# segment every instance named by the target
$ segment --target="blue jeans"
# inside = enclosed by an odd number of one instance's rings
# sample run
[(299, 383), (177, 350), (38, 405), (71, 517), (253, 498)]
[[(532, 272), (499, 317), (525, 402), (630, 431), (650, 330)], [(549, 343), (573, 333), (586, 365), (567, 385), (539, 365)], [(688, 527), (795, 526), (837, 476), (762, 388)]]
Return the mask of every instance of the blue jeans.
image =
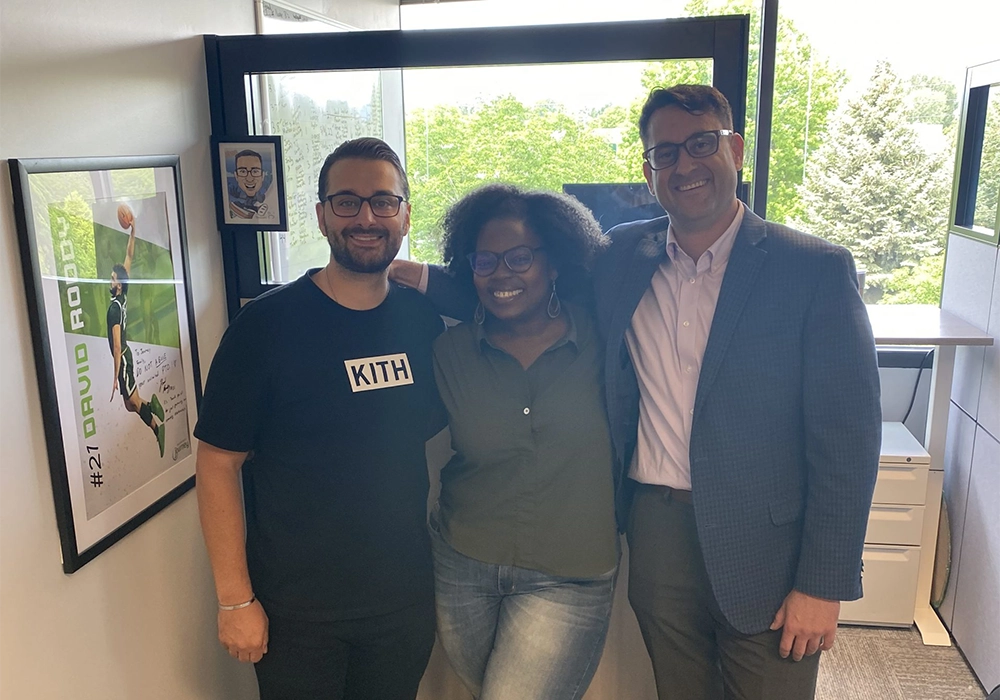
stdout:
[(462, 555), (449, 545), (437, 530), (432, 516), (431, 535), (434, 562), (438, 636), (453, 668), (472, 694), (480, 700), (579, 700), (587, 690), (599, 663), (607, 633), (618, 567), (594, 579), (563, 578), (520, 567), (489, 564)]

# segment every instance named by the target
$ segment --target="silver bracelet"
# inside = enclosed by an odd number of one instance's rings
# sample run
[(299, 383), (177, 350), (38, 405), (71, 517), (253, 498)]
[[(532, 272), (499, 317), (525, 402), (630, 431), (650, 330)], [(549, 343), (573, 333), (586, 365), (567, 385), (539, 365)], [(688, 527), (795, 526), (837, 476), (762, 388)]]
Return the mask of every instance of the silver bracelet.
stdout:
[(256, 600), (255, 595), (252, 595), (250, 599), (242, 603), (237, 604), (233, 605), (224, 605), (220, 603), (217, 608), (221, 611), (232, 611), (242, 609), (248, 607), (253, 604)]

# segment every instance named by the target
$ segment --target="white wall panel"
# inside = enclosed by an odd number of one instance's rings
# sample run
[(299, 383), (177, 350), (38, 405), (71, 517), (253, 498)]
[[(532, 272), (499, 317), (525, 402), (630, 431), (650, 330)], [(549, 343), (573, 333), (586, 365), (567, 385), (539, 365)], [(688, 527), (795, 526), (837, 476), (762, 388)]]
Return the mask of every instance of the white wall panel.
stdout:
[(1000, 684), (1000, 573), (1000, 509), (998, 505), (1000, 490), (1000, 443), (980, 427), (976, 430), (960, 567), (958, 576), (953, 626), (952, 630), (955, 638), (983, 686), (989, 690)]
[[(944, 494), (951, 534), (950, 538), (950, 574), (944, 598), (939, 612), (946, 626), (952, 627), (961, 558), (973, 448), (976, 428), (976, 423), (952, 402), (950, 407), (948, 431), (944, 461)], [(949, 556), (948, 551), (939, 551), (937, 557)]]
[[(950, 235), (945, 267), (941, 308), (964, 319), (978, 328), (985, 330), (989, 322), (991, 293), (997, 261), (997, 246), (956, 235)], [(956, 360), (953, 384), (952, 399), (974, 418), (978, 417), (981, 382), (983, 373), (984, 351), (983, 347), (959, 347), (956, 351)]]

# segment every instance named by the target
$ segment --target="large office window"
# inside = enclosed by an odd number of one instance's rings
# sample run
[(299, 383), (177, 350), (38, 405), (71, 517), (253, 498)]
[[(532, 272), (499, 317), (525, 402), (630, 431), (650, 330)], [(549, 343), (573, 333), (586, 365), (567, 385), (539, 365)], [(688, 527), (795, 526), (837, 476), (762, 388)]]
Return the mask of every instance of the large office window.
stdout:
[[(415, 207), (411, 239), (413, 258), (440, 260), (438, 221), (449, 205), (481, 182), (504, 179), (530, 187), (581, 189), (606, 184), (630, 194), (642, 195), (640, 149), (635, 126), (638, 107), (648, 90), (643, 77), (651, 71), (674, 70), (714, 84), (731, 99), (737, 129), (745, 129), (749, 22), (744, 17), (729, 16), (578, 26), (382, 32), (347, 32), (205, 38), (214, 133), (237, 136), (243, 133), (278, 134), (283, 137), (290, 230), (254, 238), (241, 231), (222, 229), (230, 308), (325, 261), (329, 255), (309, 213), (315, 201), (315, 176), (326, 153), (345, 139), (363, 135), (379, 135), (404, 155)], [(651, 205), (626, 198), (627, 204), (638, 211)]]
[[(325, 263), (329, 253), (325, 242), (317, 233), (312, 208), (315, 197), (315, 172), (332, 145), (361, 136), (376, 136), (389, 142), (401, 155), (409, 176), (414, 207), (410, 233), (399, 255), (426, 262), (441, 262), (441, 219), (448, 206), (479, 185), (491, 181), (511, 182), (527, 188), (558, 189), (607, 183), (632, 184), (632, 195), (652, 203), (641, 185), (641, 150), (636, 123), (641, 103), (652, 87), (667, 82), (712, 82), (712, 59), (502, 66), (444, 67), (420, 69), (258, 74), (250, 88), (255, 133), (283, 135), (289, 218), (288, 231), (265, 234), (261, 244), (265, 282), (282, 283), (299, 277), (306, 269)], [(625, 21), (689, 16), (696, 11), (683, 3), (642, 0), (617, 13), (605, 2), (583, 2), (568, 16), (564, 6), (551, 3), (473, 1), (401, 6), (401, 28), (411, 30)], [(320, 33), (352, 30), (347, 26), (326, 24), (322, 18), (284, 0), (263, 0), (259, 5), (258, 34)], [(753, 179), (752, 135), (744, 174), (744, 180)], [(401, 112), (403, 122), (386, 123)], [(753, 134), (752, 118), (746, 131)]]
[(1000, 24), (1000, 3), (960, 0), (949, 2), (884, 3), (867, 0), (841, 0), (833, 13), (829, 4), (802, 0), (780, 0), (779, 9), (768, 216), (848, 247), (866, 273), (866, 302), (939, 304), (957, 147), (962, 93), (967, 67), (997, 58), (997, 28)]
[[(637, 122), (642, 104), (653, 87), (683, 83), (712, 83), (713, 63), (707, 59), (551, 66), (489, 67), (404, 72), (407, 163), (415, 200), (422, 205), (411, 232), (411, 257), (436, 263), (440, 257), (440, 218), (449, 203), (485, 180), (504, 180), (532, 188), (561, 189), (571, 184), (631, 183), (634, 197), (643, 194), (642, 161)], [(627, 21), (745, 14), (751, 16), (745, 128), (747, 158), (742, 173), (747, 200), (753, 184), (761, 2), (713, 3), (702, 0), (633, 0), (618, 4), (600, 0), (578, 0), (568, 13), (566, 3), (549, 0), (470, 0), (463, 2), (401, 4), (400, 25), (403, 30), (529, 26), (572, 23), (614, 23)], [(646, 212), (661, 213), (654, 203)], [(564, 188), (576, 194), (585, 188)]]

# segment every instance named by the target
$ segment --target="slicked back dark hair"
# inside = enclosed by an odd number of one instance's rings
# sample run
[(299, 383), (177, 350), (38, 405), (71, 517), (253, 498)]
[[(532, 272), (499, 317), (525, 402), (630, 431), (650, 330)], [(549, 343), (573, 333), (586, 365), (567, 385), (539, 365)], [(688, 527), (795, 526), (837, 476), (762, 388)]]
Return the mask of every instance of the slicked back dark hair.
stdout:
[(393, 165), (400, 177), (403, 188), (403, 197), (408, 200), (410, 195), (408, 179), (399, 157), (389, 145), (380, 139), (372, 137), (363, 137), (344, 142), (333, 151), (326, 159), (319, 174), (318, 191), (318, 197), (321, 202), (326, 194), (328, 174), (330, 169), (337, 161), (352, 158), (368, 160), (386, 161)]
[(642, 108), (638, 124), (641, 138), (645, 146), (650, 147), (648, 130), (653, 114), (660, 109), (671, 106), (676, 106), (691, 114), (697, 115), (710, 114), (718, 118), (724, 128), (733, 130), (733, 120), (731, 107), (725, 96), (717, 89), (710, 85), (700, 85), (680, 84), (667, 88), (656, 88), (652, 90)]
[(255, 157), (261, 164), (261, 168), (263, 165), (263, 160), (261, 154), (253, 150), (248, 149), (244, 149), (237, 153), (234, 158), (234, 167), (240, 158), (249, 157)]
[(466, 195), (449, 209), (443, 221), (444, 236), (443, 247), (444, 261), (456, 279), (473, 288), (473, 274), (467, 256), (475, 251), (479, 235), (488, 222), (499, 219), (511, 219), (523, 222), (541, 239), (552, 266), (559, 272), (558, 287), (560, 296), (569, 299), (585, 299), (590, 293), (590, 274), (596, 254), (608, 243), (592, 213), (576, 199), (564, 194), (541, 190), (529, 191), (510, 184), (495, 183), (484, 186)]

